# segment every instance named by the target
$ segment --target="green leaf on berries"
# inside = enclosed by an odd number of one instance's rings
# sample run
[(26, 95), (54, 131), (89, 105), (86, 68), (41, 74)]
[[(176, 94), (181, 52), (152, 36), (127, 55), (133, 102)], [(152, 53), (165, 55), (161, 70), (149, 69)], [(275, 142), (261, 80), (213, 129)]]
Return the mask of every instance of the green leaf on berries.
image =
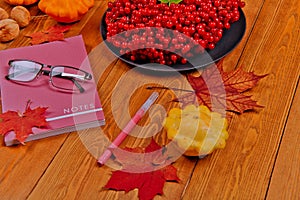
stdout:
[(172, 3), (177, 4), (181, 2), (183, 0), (158, 0), (162, 3), (168, 3), (170, 5)]

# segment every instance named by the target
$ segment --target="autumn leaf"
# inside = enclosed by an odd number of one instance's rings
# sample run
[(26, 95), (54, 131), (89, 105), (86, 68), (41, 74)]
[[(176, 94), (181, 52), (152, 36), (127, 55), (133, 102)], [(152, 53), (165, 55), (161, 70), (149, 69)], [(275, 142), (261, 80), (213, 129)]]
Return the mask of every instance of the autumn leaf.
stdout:
[[(138, 193), (139, 199), (144, 200), (148, 200), (152, 199), (157, 195), (163, 195), (163, 188), (166, 181), (179, 181), (177, 174), (177, 169), (173, 166), (168, 164), (168, 159), (164, 153), (164, 148), (160, 146), (152, 139), (151, 143), (147, 147), (142, 150), (139, 148), (127, 148), (123, 149), (128, 151), (126, 153), (117, 149), (113, 150), (113, 153), (117, 160), (122, 164), (123, 168), (122, 170), (113, 171), (110, 179), (104, 188), (128, 192), (132, 190), (137, 188), (139, 190)], [(129, 156), (128, 152), (134, 153), (138, 156)], [(163, 160), (165, 161), (163, 167), (161, 165)]]
[(47, 29), (48, 30), (36, 32), (29, 35), (27, 36), (31, 38), (31, 43), (32, 45), (55, 41), (60, 41), (64, 40), (64, 33), (68, 31), (71, 27), (72, 26), (66, 25), (68, 26), (54, 25)]
[(70, 31), (71, 26), (69, 25), (63, 25), (65, 26), (61, 25), (53, 25), (55, 26), (51, 26), (50, 29), (49, 27), (47, 31), (44, 32), (48, 33), (46, 32), (51, 33), (63, 33), (68, 31), (69, 29)]
[(183, 0), (158, 0), (162, 3), (167, 3), (170, 7), (171, 3), (178, 4)]
[(265, 77), (267, 75), (257, 75), (252, 72), (246, 72), (240, 67), (233, 71), (229, 72), (224, 72), (222, 60), (217, 65), (217, 67), (211, 66), (204, 70), (200, 76), (194, 76), (190, 74), (187, 75), (187, 79), (191, 85), (194, 91), (188, 93), (176, 99), (176, 101), (182, 102), (184, 104), (193, 104), (197, 102), (210, 108), (219, 109), (225, 108), (226, 110), (241, 113), (248, 110), (252, 110), (256, 108), (262, 108), (263, 106), (257, 104), (256, 100), (252, 100), (251, 95), (246, 95), (242, 93), (249, 90), (256, 86), (259, 80)]
[(22, 113), (14, 111), (8, 111), (4, 113), (0, 114), (0, 134), (2, 135), (6, 135), (9, 131), (14, 131), (16, 135), (16, 141), (17, 139), (20, 143), (24, 144), (24, 142), (31, 133), (32, 135), (32, 128), (35, 127), (41, 128), (46, 126), (47, 128), (48, 124), (44, 115), (44, 114), (47, 109), (46, 107), (38, 107), (34, 109), (30, 109), (30, 102), (28, 102), (24, 113)]

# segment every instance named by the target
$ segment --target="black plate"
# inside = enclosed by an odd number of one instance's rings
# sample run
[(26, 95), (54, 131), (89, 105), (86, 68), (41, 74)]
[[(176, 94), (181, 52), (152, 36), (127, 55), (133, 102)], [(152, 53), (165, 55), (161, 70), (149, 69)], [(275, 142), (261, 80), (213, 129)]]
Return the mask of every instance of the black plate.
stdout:
[[(128, 59), (123, 55), (118, 55), (117, 51), (112, 45), (107, 42), (105, 42), (108, 48), (118, 57), (125, 62), (131, 65), (142, 68), (155, 71), (186, 71), (207, 66), (208, 65), (219, 60), (225, 56), (233, 50), (239, 43), (242, 39), (245, 33), (246, 27), (246, 20), (243, 11), (239, 8), (240, 14), (240, 19), (232, 24), (231, 25), (230, 29), (227, 29), (224, 31), (222, 39), (217, 43), (215, 48), (192, 58), (187, 64), (175, 64), (168, 67), (168, 66), (152, 63), (143, 63), (143, 61), (135, 62)], [(106, 35), (107, 33), (105, 21), (105, 17), (106, 11), (102, 18), (100, 29), (103, 41), (106, 41)]]

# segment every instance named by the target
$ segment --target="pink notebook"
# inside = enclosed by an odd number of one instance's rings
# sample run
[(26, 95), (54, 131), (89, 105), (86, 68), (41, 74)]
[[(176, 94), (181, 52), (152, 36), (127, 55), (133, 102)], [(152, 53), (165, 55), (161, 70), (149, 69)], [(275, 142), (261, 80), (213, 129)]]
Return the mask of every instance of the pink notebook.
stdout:
[[(9, 110), (24, 112), (28, 100), (31, 100), (31, 108), (42, 107), (47, 107), (46, 116), (49, 125), (49, 129), (43, 129), (33, 128), (33, 134), (29, 136), (25, 142), (69, 132), (104, 125), (105, 121), (94, 78), (84, 82), (83, 87), (86, 90), (82, 93), (76, 92), (64, 92), (54, 89), (49, 82), (49, 76), (41, 75), (36, 79), (29, 83), (23, 84), (19, 84), (5, 79), (9, 69), (8, 61), (14, 59), (25, 59), (37, 61), (41, 63), (52, 65), (64, 65), (79, 68), (93, 74), (90, 65), (85, 48), (82, 36), (77, 36), (69, 38), (64, 41), (60, 41), (37, 45), (17, 48), (0, 51), (0, 84), (2, 104), (2, 111), (3, 113)], [(14, 131), (6, 135), (4, 139), (7, 146), (17, 144)]]

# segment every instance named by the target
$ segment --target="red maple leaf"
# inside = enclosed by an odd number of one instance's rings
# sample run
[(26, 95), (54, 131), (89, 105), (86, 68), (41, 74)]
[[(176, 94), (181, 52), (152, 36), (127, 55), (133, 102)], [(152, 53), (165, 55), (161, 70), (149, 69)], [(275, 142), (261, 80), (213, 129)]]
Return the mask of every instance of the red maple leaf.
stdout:
[(22, 113), (14, 111), (8, 111), (4, 113), (0, 114), (0, 134), (5, 135), (10, 131), (14, 131), (16, 135), (16, 139), (21, 143), (24, 144), (24, 142), (31, 133), (32, 135), (32, 127), (36, 127), (40, 128), (49, 126), (44, 115), (45, 112), (47, 108), (43, 107), (38, 107), (34, 109), (30, 109), (30, 102), (28, 102), (24, 113)]
[(182, 102), (184, 104), (194, 103), (197, 102), (200, 104), (216, 110), (220, 109), (242, 113), (247, 110), (264, 107), (257, 104), (257, 102), (251, 99), (251, 96), (242, 94), (245, 92), (253, 88), (257, 84), (259, 80), (267, 75), (257, 75), (252, 72), (246, 72), (240, 67), (233, 71), (229, 72), (224, 72), (222, 62), (221, 60), (217, 65), (217, 67), (213, 66), (207, 67), (200, 76), (195, 76), (188, 74), (187, 79), (191, 85), (194, 91), (188, 93), (176, 99), (176, 101)]
[(139, 199), (144, 200), (148, 200), (152, 199), (157, 195), (163, 195), (163, 188), (166, 181), (179, 181), (177, 174), (177, 169), (173, 166), (168, 164), (168, 159), (166, 155), (164, 155), (164, 148), (160, 146), (152, 139), (151, 143), (144, 149), (138, 148), (125, 148), (126, 152), (131, 152), (136, 154), (136, 156), (129, 155), (123, 151), (116, 149), (113, 150), (114, 155), (118, 161), (122, 164), (123, 168), (122, 170), (118, 170), (113, 172), (111, 178), (105, 186), (105, 188), (124, 191), (128, 192), (134, 189), (139, 189), (138, 193)]
[(55, 41), (60, 41), (64, 40), (64, 33), (70, 29), (72, 27), (69, 25), (64, 26), (58, 25), (54, 25), (47, 29), (48, 30), (36, 32), (29, 35), (27, 36), (31, 38), (31, 43), (32, 45)]

